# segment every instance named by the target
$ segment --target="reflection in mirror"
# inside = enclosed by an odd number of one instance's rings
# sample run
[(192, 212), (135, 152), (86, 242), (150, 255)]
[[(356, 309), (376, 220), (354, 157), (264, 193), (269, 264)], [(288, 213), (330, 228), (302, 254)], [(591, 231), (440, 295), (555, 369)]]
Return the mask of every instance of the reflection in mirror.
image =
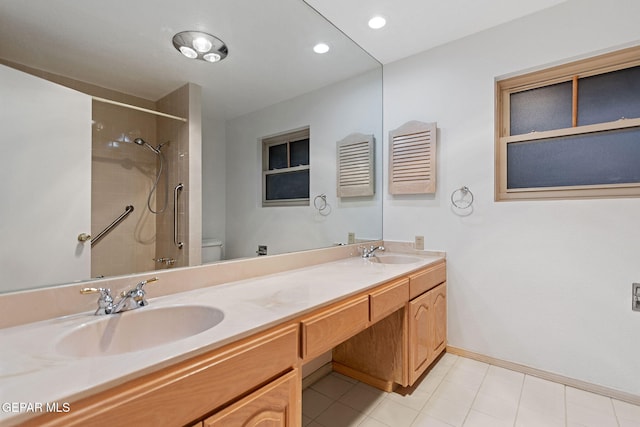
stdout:
[[(270, 255), (346, 243), (351, 232), (360, 240), (382, 238), (381, 161), (382, 82), (380, 65), (301, 0), (223, 0), (205, 3), (188, 1), (162, 6), (151, 0), (108, 3), (86, 0), (80, 9), (73, 0), (6, 0), (0, 4), (0, 82), (3, 104), (0, 120), (7, 153), (0, 168), (0, 179), (10, 184), (6, 201), (0, 209), (0, 235), (6, 243), (0, 254), (0, 293), (93, 278), (193, 265), (214, 260), (256, 256), (260, 246)], [(263, 206), (263, 140), (303, 128), (309, 128), (308, 200), (300, 206)], [(339, 198), (336, 189), (336, 143), (354, 132), (375, 137), (375, 190), (374, 196)], [(175, 50), (170, 39), (178, 32), (195, 29), (205, 31), (222, 39), (230, 51), (221, 62), (190, 61)], [(135, 208), (94, 245), (77, 240), (82, 233), (94, 236), (118, 218), (129, 204)], [(321, 40), (331, 49), (323, 55), (313, 53), (313, 46)], [(329, 208), (320, 212), (312, 202), (320, 195)], [(171, 117), (150, 114), (146, 109), (168, 113)], [(105, 103), (104, 98), (138, 108)]]

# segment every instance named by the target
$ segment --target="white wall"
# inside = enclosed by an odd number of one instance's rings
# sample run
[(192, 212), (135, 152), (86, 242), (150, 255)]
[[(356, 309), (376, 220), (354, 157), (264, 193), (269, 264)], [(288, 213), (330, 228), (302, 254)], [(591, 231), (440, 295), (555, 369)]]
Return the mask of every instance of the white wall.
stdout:
[(77, 236), (81, 233), (91, 233), (91, 98), (86, 95), (0, 64), (0, 181), (4, 187), (0, 206), (0, 291), (17, 290), (90, 278), (91, 257), (90, 242), (78, 243)]
[(226, 223), (226, 145), (225, 121), (203, 117), (202, 124), (202, 203), (203, 210), (202, 223), (202, 239), (213, 238), (224, 240)]
[[(226, 130), (227, 206), (227, 231), (225, 241), (226, 257), (254, 256), (259, 244), (266, 244), (270, 254), (328, 246), (339, 242), (346, 243), (348, 232), (356, 232), (356, 238), (379, 239), (382, 233), (381, 187), (381, 100), (380, 69), (272, 106), (227, 122)], [(261, 185), (262, 179), (261, 138), (300, 128), (310, 125), (310, 206), (298, 207), (262, 207)], [(336, 193), (336, 142), (354, 132), (375, 135), (377, 147), (376, 160), (376, 193), (373, 197), (338, 199)], [(332, 210), (329, 216), (320, 216), (313, 205), (313, 198), (325, 192)]]
[[(636, 0), (570, 0), (564, 4), (386, 66), (384, 70), (384, 133), (410, 120), (438, 121), (438, 189), (435, 197), (391, 197), (385, 187), (384, 212), (384, 238), (390, 240), (413, 240), (415, 235), (424, 235), (427, 248), (447, 250), (449, 286), (448, 319), (450, 345), (640, 395), (640, 313), (631, 311), (631, 282), (640, 280), (640, 199), (494, 202), (494, 78), (634, 43), (640, 39), (640, 3)], [(467, 217), (456, 216), (451, 210), (450, 194), (465, 184), (475, 194), (474, 213)]]

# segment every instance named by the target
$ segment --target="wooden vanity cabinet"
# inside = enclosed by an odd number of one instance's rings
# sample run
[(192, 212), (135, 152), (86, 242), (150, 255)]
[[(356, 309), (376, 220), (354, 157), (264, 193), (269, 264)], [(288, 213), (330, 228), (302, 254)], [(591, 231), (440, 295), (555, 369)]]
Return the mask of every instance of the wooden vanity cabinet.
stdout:
[(69, 413), (49, 413), (26, 420), (21, 426), (54, 427), (131, 425), (142, 426), (170, 425), (196, 427), (292, 427), (301, 425), (301, 363), (333, 349), (334, 370), (390, 392), (398, 384), (405, 386), (413, 384), (446, 347), (446, 264), (442, 262), (382, 284), (370, 290), (348, 297), (283, 324), (129, 381), (73, 402)]
[(446, 265), (444, 261), (388, 283), (370, 293), (372, 325), (367, 329), (335, 347), (333, 351), (333, 370), (354, 378), (385, 391), (392, 391), (397, 385), (410, 386), (415, 382), (446, 348)]
[[(80, 400), (71, 403), (71, 411), (67, 413), (50, 413), (27, 420), (22, 426), (52, 427), (133, 425), (138, 426), (196, 426), (209, 425), (243, 425), (234, 423), (243, 417), (253, 426), (298, 426), (301, 419), (301, 382), (298, 338), (299, 334), (298, 323), (281, 326), (238, 341), (117, 386)], [(269, 417), (279, 412), (284, 413), (283, 424), (272, 424)]]

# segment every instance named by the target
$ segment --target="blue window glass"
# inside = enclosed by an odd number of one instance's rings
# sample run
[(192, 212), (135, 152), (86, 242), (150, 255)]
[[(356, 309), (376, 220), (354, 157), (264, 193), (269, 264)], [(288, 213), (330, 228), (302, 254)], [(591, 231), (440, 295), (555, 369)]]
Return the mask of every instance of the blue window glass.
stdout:
[(535, 131), (536, 132), (572, 127), (572, 81), (561, 83), (510, 94), (510, 135), (526, 134)]
[(516, 143), (507, 144), (507, 189), (588, 185), (632, 183), (640, 182), (640, 128), (625, 129)]

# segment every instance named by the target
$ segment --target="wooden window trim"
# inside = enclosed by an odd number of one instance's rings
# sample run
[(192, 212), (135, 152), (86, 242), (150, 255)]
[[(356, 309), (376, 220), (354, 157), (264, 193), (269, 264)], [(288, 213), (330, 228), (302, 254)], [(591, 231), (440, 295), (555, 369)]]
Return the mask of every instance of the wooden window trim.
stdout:
[(595, 198), (640, 197), (640, 183), (573, 186), (507, 189), (507, 145), (514, 142), (533, 141), (547, 138), (585, 134), (610, 130), (640, 127), (640, 118), (624, 119), (611, 122), (510, 136), (510, 94), (542, 87), (615, 71), (640, 65), (640, 45), (550, 68), (496, 81), (495, 90), (495, 201), (550, 199)]

